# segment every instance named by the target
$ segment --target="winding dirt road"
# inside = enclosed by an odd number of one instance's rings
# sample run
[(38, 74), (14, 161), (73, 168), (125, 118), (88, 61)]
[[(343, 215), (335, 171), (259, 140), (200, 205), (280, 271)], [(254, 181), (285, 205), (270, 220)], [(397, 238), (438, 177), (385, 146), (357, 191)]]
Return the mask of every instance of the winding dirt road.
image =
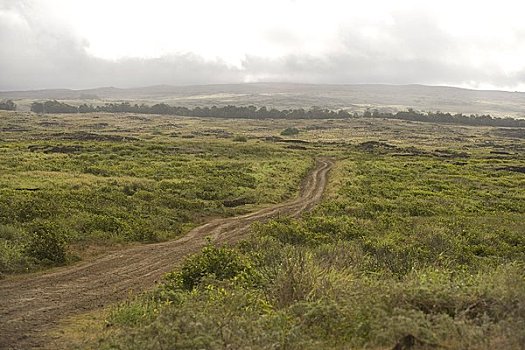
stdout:
[(167, 242), (136, 247), (112, 253), (94, 260), (63, 268), (45, 274), (24, 276), (0, 281), (0, 349), (26, 349), (43, 347), (46, 343), (45, 332), (57, 325), (62, 318), (94, 310), (129, 297), (130, 291), (139, 292), (149, 289), (167, 272), (172, 270), (188, 255), (199, 251), (206, 243), (206, 237), (212, 237), (213, 241), (222, 244), (236, 242), (246, 236), (253, 222), (266, 220), (277, 215), (297, 216), (304, 211), (312, 209), (321, 199), (327, 182), (327, 175), (333, 164), (328, 160), (318, 160), (315, 167), (303, 181), (300, 195), (295, 199), (242, 216), (215, 220), (194, 229), (179, 239)]

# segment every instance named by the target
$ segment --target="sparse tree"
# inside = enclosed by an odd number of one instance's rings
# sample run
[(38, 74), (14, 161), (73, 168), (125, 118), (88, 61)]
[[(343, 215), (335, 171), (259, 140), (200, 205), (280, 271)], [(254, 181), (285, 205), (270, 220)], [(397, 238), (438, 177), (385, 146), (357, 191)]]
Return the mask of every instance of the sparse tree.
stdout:
[(35, 113), (40, 113), (38, 114), (44, 113), (44, 104), (40, 102), (33, 102), (31, 105), (31, 111)]
[(16, 104), (11, 100), (0, 101), (0, 110), (16, 110)]

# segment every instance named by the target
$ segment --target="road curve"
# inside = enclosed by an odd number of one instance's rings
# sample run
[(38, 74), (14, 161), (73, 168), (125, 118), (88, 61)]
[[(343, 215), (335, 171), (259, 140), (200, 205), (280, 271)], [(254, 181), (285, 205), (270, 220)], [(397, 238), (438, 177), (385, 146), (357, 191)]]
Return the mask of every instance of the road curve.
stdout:
[(333, 164), (330, 160), (318, 159), (315, 166), (303, 181), (299, 197), (292, 200), (245, 215), (223, 219), (217, 219), (194, 229), (179, 239), (167, 242), (140, 246), (112, 253), (92, 261), (83, 262), (73, 266), (61, 268), (45, 274), (24, 276), (0, 281), (0, 349), (21, 349), (38, 348), (46, 345), (45, 332), (58, 324), (60, 320), (66, 317), (94, 310), (129, 297), (130, 291), (139, 292), (151, 288), (166, 272), (170, 271), (188, 255), (199, 251), (206, 243), (206, 237), (211, 237), (213, 241), (221, 244), (236, 242), (246, 236), (253, 222), (267, 220), (278, 215), (297, 216), (304, 211), (310, 210), (321, 200), (327, 181), (327, 175)]

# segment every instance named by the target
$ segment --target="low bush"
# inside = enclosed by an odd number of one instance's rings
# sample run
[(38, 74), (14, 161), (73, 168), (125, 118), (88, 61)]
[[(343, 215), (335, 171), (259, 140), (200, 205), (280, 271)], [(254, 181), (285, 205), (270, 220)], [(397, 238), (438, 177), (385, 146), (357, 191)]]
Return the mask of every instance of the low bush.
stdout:
[(294, 127), (290, 127), (285, 129), (280, 133), (282, 136), (291, 136), (298, 135), (300, 131), (296, 128)]
[(66, 252), (67, 236), (58, 225), (50, 221), (40, 220), (31, 224), (28, 230), (29, 234), (29, 240), (25, 248), (26, 253), (30, 256), (40, 261), (45, 264), (62, 264), (66, 262)]
[(167, 286), (173, 289), (181, 288), (186, 290), (190, 290), (199, 285), (204, 278), (211, 277), (217, 280), (238, 279), (243, 281), (252, 283), (256, 281), (256, 274), (251, 262), (247, 257), (241, 254), (236, 250), (223, 247), (216, 247), (208, 244), (200, 253), (186, 259), (180, 271), (171, 273), (166, 276)]
[(239, 136), (235, 136), (233, 139), (234, 142), (247, 142), (247, 140), (248, 140), (246, 136), (242, 135), (237, 135)]

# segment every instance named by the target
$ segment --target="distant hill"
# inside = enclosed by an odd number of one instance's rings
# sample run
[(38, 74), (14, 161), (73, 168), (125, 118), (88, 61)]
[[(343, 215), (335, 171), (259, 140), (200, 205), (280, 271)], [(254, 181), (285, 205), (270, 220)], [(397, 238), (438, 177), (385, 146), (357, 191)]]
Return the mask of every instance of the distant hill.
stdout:
[(186, 86), (168, 86), (164, 85), (138, 88), (119, 88), (109, 87), (81, 90), (66, 89), (0, 92), (0, 99), (10, 98), (16, 100), (20, 106), (27, 106), (31, 100), (56, 99), (77, 103), (87, 102), (95, 104), (113, 101), (129, 100), (138, 103), (153, 103), (160, 102), (189, 107), (233, 104), (238, 105), (250, 105), (274, 107), (279, 109), (317, 106), (332, 109), (346, 109), (350, 111), (362, 111), (368, 108), (386, 111), (396, 111), (411, 108), (422, 111), (440, 111), (469, 114), (489, 114), (500, 117), (504, 116), (525, 118), (525, 93), (487, 90), (474, 90), (450, 87), (417, 85), (393, 85), (371, 84), (343, 85), (276, 83), (246, 83), (244, 84), (229, 84)]

